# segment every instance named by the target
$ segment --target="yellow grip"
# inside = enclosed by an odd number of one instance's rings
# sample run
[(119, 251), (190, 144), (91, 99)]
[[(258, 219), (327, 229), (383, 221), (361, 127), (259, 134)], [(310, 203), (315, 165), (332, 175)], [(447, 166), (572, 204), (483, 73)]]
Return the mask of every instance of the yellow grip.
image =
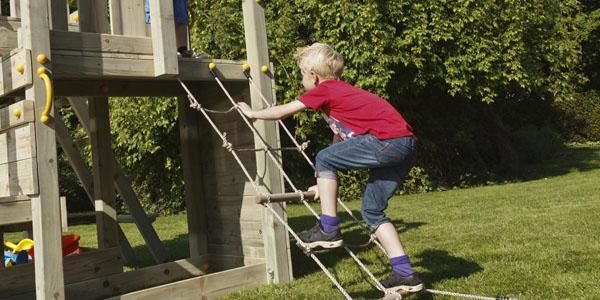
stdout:
[(38, 69), (38, 73), (41, 79), (44, 81), (46, 89), (46, 104), (44, 110), (41, 115), (40, 120), (43, 124), (47, 124), (49, 120), (49, 115), (52, 108), (53, 94), (53, 88), (52, 83), (50, 78), (46, 72), (45, 68), (41, 67)]

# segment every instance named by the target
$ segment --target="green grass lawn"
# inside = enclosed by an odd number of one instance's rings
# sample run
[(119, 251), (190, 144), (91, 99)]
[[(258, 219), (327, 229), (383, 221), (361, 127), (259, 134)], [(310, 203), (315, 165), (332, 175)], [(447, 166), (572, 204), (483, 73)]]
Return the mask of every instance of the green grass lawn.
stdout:
[[(600, 145), (570, 147), (557, 158), (540, 166), (529, 166), (524, 182), (396, 197), (391, 200), (387, 212), (394, 222), (417, 270), (430, 288), (442, 290), (491, 296), (508, 295), (524, 299), (600, 299), (600, 219)], [(342, 299), (341, 295), (311, 259), (304, 255), (294, 245), (292, 252), (295, 281), (288, 284), (266, 286), (230, 295), (227, 299)], [(354, 299), (373, 299), (381, 296), (347, 254), (339, 249), (319, 256)], [(157, 218), (155, 226), (173, 258), (181, 258), (187, 256), (186, 223), (184, 215)], [(378, 278), (386, 276), (388, 271), (387, 260), (377, 247), (357, 250), (358, 255)], [(299, 205), (289, 206), (290, 224), (298, 230), (310, 227), (315, 221), (306, 208)], [(146, 266), (151, 263), (151, 258), (133, 224), (128, 224), (124, 229)], [(359, 243), (366, 238), (344, 213), (342, 226), (344, 238), (350, 243)], [(71, 226), (69, 230), (82, 234), (82, 245), (95, 246), (95, 226), (83, 224)], [(408, 297), (412, 299), (433, 299), (442, 297), (422, 293)], [(355, 213), (359, 213), (360, 201), (353, 201), (348, 204)]]

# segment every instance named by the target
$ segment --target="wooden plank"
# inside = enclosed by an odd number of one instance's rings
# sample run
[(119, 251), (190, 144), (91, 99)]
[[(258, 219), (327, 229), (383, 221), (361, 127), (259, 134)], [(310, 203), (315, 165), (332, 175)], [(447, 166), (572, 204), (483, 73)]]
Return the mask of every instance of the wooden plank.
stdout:
[[(269, 65), (266, 28), (265, 22), (264, 9), (257, 1), (243, 0), (242, 3), (248, 64), (255, 67), (250, 72), (254, 82), (268, 102), (273, 102), (273, 82), (269, 77), (261, 72), (258, 66)], [(274, 271), (273, 281), (277, 283), (287, 282), (293, 279), (289, 247), (289, 238), (284, 226), (280, 226), (269, 210), (265, 210), (264, 216), (263, 231), (265, 239), (265, 255), (267, 259), (267, 268)], [(265, 153), (256, 153), (257, 174), (264, 174), (262, 181), (270, 193), (282, 193), (284, 189), (282, 176), (274, 163), (267, 158)], [(275, 122), (258, 121), (253, 124), (257, 130), (265, 139), (270, 146), (276, 148), (280, 147), (278, 127)], [(265, 105), (260, 95), (256, 90), (252, 88), (250, 96), (253, 108), (263, 108)], [(286, 217), (283, 206), (276, 205), (272, 207), (285, 221)], [(255, 143), (260, 146), (258, 138)]]
[(259, 264), (264, 264), (266, 259), (262, 258), (252, 257), (246, 256), (224, 255), (217, 255), (213, 254), (211, 257), (211, 271), (221, 271), (236, 268), (241, 266), (245, 266)]
[(123, 35), (123, 20), (121, 12), (122, 1), (118, 0), (109, 0), (109, 4), (110, 26), (110, 33), (114, 35)]
[[(27, 49), (23, 49), (3, 59), (0, 69), (0, 76), (2, 76), (0, 83), (0, 95), (4, 95), (28, 85), (32, 83), (31, 53)], [(22, 64), (24, 67), (24, 71), (22, 74), (17, 71), (17, 66)]]
[(150, 6), (152, 39), (154, 58), (154, 71), (156, 77), (172, 77), (179, 74), (177, 52), (175, 33), (175, 28), (173, 6), (173, 0), (156, 0), (149, 2)]
[(10, 0), (10, 16), (13, 17), (21, 17), (20, 6), (20, 4), (21, 0)]
[(96, 0), (92, 1), (88, 0), (78, 0), (78, 6), (80, 31), (83, 32), (109, 33), (108, 18), (109, 13), (108, 10), (108, 4), (107, 0)]
[[(139, 80), (117, 80), (113, 79), (99, 80), (98, 78), (89, 80), (73, 79), (62, 79), (54, 82), (55, 91), (55, 95), (66, 96), (164, 96), (176, 96), (181, 95), (182, 88), (178, 82), (169, 80), (137, 79)], [(203, 90), (208, 89), (215, 88), (213, 81), (196, 81), (192, 84), (189, 84), (188, 87), (194, 95), (199, 95)], [(197, 100), (211, 109), (215, 102), (219, 102), (219, 97), (213, 97), (203, 96)], [(240, 86), (245, 83), (236, 81), (224, 83), (234, 91), (241, 88), (247, 88), (247, 84), (243, 87)]]
[(126, 1), (110, 0), (111, 20), (111, 25), (112, 33), (115, 34), (130, 36), (146, 36), (145, 12), (144, 7), (144, 0), (128, 0)]
[[(32, 158), (36, 156), (35, 139), (35, 128), (33, 123), (27, 123), (17, 127), (15, 127), (3, 132), (0, 132), (0, 165), (4, 164)], [(34, 178), (36, 182), (38, 178)]]
[[(93, 187), (93, 177), (75, 143), (71, 137), (68, 130), (59, 116), (55, 121), (56, 136), (58, 141), (67, 157), (76, 175), (79, 179), (92, 205), (95, 205)], [(135, 253), (120, 226), (118, 228), (118, 237), (124, 259), (126, 263), (133, 265), (137, 264), (137, 259)]]
[(193, 257), (202, 255), (208, 253), (207, 244), (207, 229), (205, 203), (206, 199), (202, 190), (203, 174), (201, 166), (203, 145), (202, 141), (202, 135), (199, 122), (199, 117), (195, 111), (188, 108), (187, 97), (178, 97), (179, 111), (179, 118), (182, 164), (183, 168), (185, 195), (187, 218), (190, 256)]
[(152, 39), (147, 37), (121, 36), (102, 33), (82, 32), (51, 31), (51, 46), (53, 52), (59, 50), (82, 51), (99, 52), (122, 53), (145, 55), (153, 55), (152, 44)]
[[(140, 79), (154, 77), (154, 65), (152, 59), (132, 58), (100, 57), (87, 56), (65, 55), (58, 53), (53, 60), (54, 70), (53, 74), (56, 80), (69, 79), (97, 79), (102, 76), (105, 79), (117, 79), (121, 78)], [(208, 64), (212, 61), (199, 59), (187, 61), (180, 60), (179, 65), (181, 68), (180, 79), (185, 80), (209, 81), (213, 82), (214, 78), (208, 71)], [(227, 63), (219, 66), (219, 78), (223, 81), (247, 81), (241, 70), (241, 62), (235, 64)]]
[[(0, 197), (7, 197), (21, 195), (33, 195), (39, 193), (38, 178), (38, 171), (36, 157), (2, 164), (0, 164)], [(56, 203), (58, 206), (58, 198)]]
[(132, 271), (114, 275), (103, 277), (81, 282), (67, 286), (67, 297), (70, 299), (101, 299), (142, 289), (156, 286), (196, 276), (204, 275), (210, 266), (209, 256), (201, 256), (203, 257), (190, 258), (139, 269)]
[(15, 202), (10, 202), (0, 203), (0, 226), (12, 224), (17, 224), (32, 221), (31, 212), (31, 201), (17, 201)]
[[(64, 268), (65, 284), (76, 283), (110, 275), (122, 273), (122, 264), (120, 256), (120, 249), (116, 248), (109, 248), (111, 249), (85, 251), (81, 254), (68, 256), (64, 257)], [(18, 265), (6, 270), (0, 270), (0, 290), (3, 297), (19, 295), (29, 293), (35, 289), (34, 274), (35, 262), (22, 265)]]
[[(112, 164), (114, 186), (122, 197), (135, 220), (136, 225), (148, 247), (155, 261), (159, 263), (167, 260), (168, 256), (167, 252), (153, 227), (151, 222), (137, 198), (125, 173), (111, 151), (105, 159)], [(88, 116), (89, 112), (84, 99), (77, 99), (69, 98), (68, 100), (85, 130), (89, 133), (92, 125)]]
[(48, 1), (50, 17), (51, 22), (50, 23), (50, 28), (56, 30), (61, 30), (68, 31), (68, 4), (66, 0), (51, 0), (53, 1)]
[(149, 59), (128, 59), (114, 58), (92, 57), (82, 57), (67, 55), (56, 55), (52, 64), (55, 66), (54, 73), (55, 78), (59, 80), (64, 78), (95, 79), (99, 77), (112, 78), (141, 78), (154, 76), (154, 68), (153, 61)]
[(112, 300), (132, 300), (143, 299), (147, 300), (158, 299), (218, 299), (229, 293), (243, 289), (259, 286), (266, 283), (266, 269), (265, 264), (260, 263), (254, 265), (246, 266), (234, 269), (193, 278), (136, 292), (110, 298)]
[[(35, 103), (33, 100), (24, 100), (16, 103), (12, 104), (7, 107), (0, 109), (0, 132), (4, 131), (9, 129), (20, 125), (27, 122), (33, 122), (35, 119), (35, 113), (34, 109)], [(20, 111), (20, 115), (15, 114), (16, 110)]]
[(0, 20), (0, 56), (7, 56), (13, 49), (18, 47), (17, 35), (17, 31), (20, 26), (20, 21), (7, 20), (4, 16)]

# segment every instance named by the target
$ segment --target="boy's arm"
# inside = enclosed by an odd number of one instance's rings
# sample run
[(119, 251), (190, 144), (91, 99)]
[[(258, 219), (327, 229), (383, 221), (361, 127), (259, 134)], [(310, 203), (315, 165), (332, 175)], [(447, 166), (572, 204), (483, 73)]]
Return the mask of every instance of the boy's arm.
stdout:
[(295, 113), (306, 109), (307, 108), (305, 104), (298, 100), (296, 100), (286, 104), (279, 105), (256, 111), (252, 110), (247, 104), (243, 102), (239, 102), (238, 105), (239, 108), (243, 114), (252, 119), (273, 120), (280, 120), (285, 118)]

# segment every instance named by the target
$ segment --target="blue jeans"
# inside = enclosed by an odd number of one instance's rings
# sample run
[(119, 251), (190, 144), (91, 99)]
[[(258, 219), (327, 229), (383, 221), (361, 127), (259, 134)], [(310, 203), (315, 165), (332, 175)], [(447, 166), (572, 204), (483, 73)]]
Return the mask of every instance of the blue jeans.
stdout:
[(337, 180), (337, 171), (353, 169), (369, 169), (369, 177), (363, 197), (361, 212), (363, 218), (373, 232), (382, 224), (391, 222), (384, 212), (388, 205), (388, 201), (393, 195), (396, 189), (403, 181), (413, 164), (416, 155), (415, 138), (411, 136), (384, 140), (380, 140), (369, 134), (364, 134), (329, 146), (318, 153), (316, 159), (317, 177)]
[[(173, 4), (175, 23), (189, 25), (188, 6), (188, 0), (173, 0)], [(150, 11), (149, 0), (145, 0), (145, 6), (146, 24), (150, 24)]]

